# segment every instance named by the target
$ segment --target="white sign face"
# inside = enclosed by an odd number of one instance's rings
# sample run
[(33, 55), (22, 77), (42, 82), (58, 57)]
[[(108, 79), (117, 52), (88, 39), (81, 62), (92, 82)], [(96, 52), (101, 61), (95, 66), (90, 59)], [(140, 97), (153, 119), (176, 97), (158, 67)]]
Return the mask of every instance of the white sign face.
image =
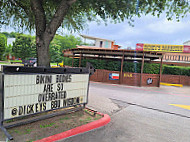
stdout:
[(89, 78), (89, 74), (32, 74), (27, 74), (7, 75), (5, 73), (4, 78), (4, 119), (8, 119), (16, 117), (23, 116), (36, 113), (59, 108), (72, 106), (78, 104), (87, 103), (87, 95)]

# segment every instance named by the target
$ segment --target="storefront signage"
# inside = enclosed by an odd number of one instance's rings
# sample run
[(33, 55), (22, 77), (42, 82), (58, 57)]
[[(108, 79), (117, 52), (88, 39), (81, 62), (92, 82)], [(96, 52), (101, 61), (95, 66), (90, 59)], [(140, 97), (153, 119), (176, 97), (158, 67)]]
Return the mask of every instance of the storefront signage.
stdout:
[(18, 67), (11, 67), (7, 66), (9, 67), (5, 67), (5, 71), (0, 72), (1, 77), (0, 94), (1, 106), (0, 108), (3, 113), (3, 120), (12, 119), (12, 118), (24, 116), (33, 114), (52, 110), (62, 108), (74, 106), (80, 104), (86, 104), (87, 102), (88, 89), (89, 77), (89, 70), (85, 68), (83, 72), (82, 69), (69, 69), (65, 72), (66, 69), (49, 69)]
[(131, 73), (124, 73), (124, 77), (133, 77), (133, 74)]
[(149, 51), (164, 52), (178, 52), (182, 53), (182, 52), (186, 53), (190, 53), (190, 46), (184, 45), (174, 45), (158, 44), (151, 44), (137, 43), (136, 46), (136, 50), (141, 51)]
[(44, 111), (51, 110), (59, 108), (67, 107), (83, 103), (87, 103), (87, 93), (89, 74), (55, 74), (57, 75), (45, 74), (29, 75), (23, 74), (25, 75), (5, 75), (4, 78), (4, 119), (7, 119), (20, 116), (23, 116)]
[[(86, 68), (56, 68), (34, 67), (8, 66), (3, 66), (0, 72), (0, 127), (8, 138), (12, 139), (11, 135), (7, 131), (3, 124), (3, 121), (10, 120), (15, 118), (20, 117), (31, 115), (63, 108), (72, 107), (72, 108), (59, 111), (62, 113), (65, 111), (81, 109), (88, 103), (89, 76), (93, 74), (95, 70), (92, 65), (88, 63)], [(44, 113), (43, 118), (51, 117), (50, 113)], [(37, 118), (33, 121), (40, 120), (40, 118)], [(17, 124), (20, 125), (21, 123)]]

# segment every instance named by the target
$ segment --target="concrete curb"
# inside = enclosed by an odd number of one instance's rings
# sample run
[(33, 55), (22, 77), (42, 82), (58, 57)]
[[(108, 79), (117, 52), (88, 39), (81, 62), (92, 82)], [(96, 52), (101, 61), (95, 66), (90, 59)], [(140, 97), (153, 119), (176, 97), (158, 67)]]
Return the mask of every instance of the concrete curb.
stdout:
[(44, 138), (40, 140), (34, 141), (37, 142), (52, 142), (66, 138), (79, 134), (90, 131), (91, 130), (104, 126), (109, 123), (111, 119), (109, 115), (105, 114), (104, 114), (97, 112), (99, 114), (103, 116), (101, 119), (97, 120), (81, 126), (75, 128), (61, 133), (51, 136), (50, 136), (46, 138)]

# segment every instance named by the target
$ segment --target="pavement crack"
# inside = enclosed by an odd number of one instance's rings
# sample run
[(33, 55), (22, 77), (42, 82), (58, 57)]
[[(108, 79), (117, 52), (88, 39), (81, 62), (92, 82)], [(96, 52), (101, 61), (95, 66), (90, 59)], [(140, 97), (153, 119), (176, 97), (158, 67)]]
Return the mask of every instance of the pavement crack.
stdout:
[(121, 105), (116, 102), (111, 98), (108, 98), (119, 108), (115, 110), (110, 114), (113, 115), (118, 112), (119, 112), (125, 108), (127, 107), (122, 105)]
[[(162, 110), (155, 108), (149, 107), (134, 103), (132, 103), (124, 101), (111, 98), (108, 99), (112, 100), (112, 102), (118, 105), (118, 107), (123, 109), (124, 108), (125, 108), (132, 105), (135, 106), (143, 108), (152, 110), (160, 112), (169, 114), (174, 115), (185, 118), (190, 118), (190, 116), (188, 116), (180, 114), (174, 112), (170, 112), (168, 111)], [(123, 106), (122, 106), (121, 103), (123, 104), (127, 104)], [(119, 104), (117, 103), (115, 102), (119, 102)], [(121, 110), (121, 109), (117, 111), (117, 112)]]

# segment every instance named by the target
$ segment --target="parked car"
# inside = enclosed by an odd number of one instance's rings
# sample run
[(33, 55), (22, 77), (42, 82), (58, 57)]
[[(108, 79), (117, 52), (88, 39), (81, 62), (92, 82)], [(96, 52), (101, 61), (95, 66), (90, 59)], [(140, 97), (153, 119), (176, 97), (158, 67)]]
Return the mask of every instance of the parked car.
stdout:
[(26, 66), (32, 67), (33, 66), (37, 66), (37, 59), (35, 58), (30, 58), (27, 60), (22, 60), (22, 65), (23, 63), (25, 67)]

